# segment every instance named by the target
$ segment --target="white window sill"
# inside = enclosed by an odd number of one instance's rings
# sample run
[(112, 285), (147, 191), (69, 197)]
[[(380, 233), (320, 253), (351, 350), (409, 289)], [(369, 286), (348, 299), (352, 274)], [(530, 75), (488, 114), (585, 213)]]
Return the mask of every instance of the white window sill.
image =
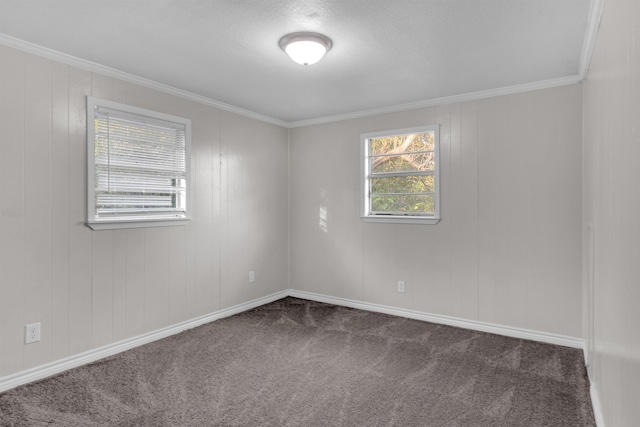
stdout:
[(380, 215), (376, 216), (370, 215), (372, 216), (361, 216), (361, 219), (366, 222), (386, 223), (407, 224), (433, 225), (437, 224), (440, 220), (440, 218), (426, 217), (414, 216)]
[(107, 220), (86, 222), (87, 226), (94, 230), (126, 229), (133, 228), (161, 227), (174, 226), (184, 226), (189, 222), (189, 218), (180, 218), (174, 219), (161, 218), (157, 219), (146, 220), (134, 219)]

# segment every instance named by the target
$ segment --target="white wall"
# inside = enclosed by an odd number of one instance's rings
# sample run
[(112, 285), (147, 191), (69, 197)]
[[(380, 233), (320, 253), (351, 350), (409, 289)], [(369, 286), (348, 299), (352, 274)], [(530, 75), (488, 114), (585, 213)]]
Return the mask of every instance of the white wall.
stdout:
[(608, 1), (604, 2), (604, 11), (587, 81), (584, 87), (584, 181), (585, 185), (584, 208), (586, 338), (589, 351), (590, 374), (600, 400), (606, 426), (637, 426), (640, 418), (640, 322), (640, 188), (640, 82), (640, 3), (629, 1)]
[[(581, 212), (582, 206), (581, 85), (564, 87), (299, 128), (290, 130), (290, 284), (293, 289), (402, 308), (576, 337), (582, 337), (581, 286)], [(441, 132), (441, 169), (442, 219), (438, 225), (415, 225), (364, 223), (359, 218), (360, 133), (424, 125), (439, 123)], [(406, 294), (396, 293), (396, 280), (406, 281)]]
[[(291, 287), (311, 292), (573, 336), (581, 336), (580, 246), (583, 238), (585, 334), (592, 374), (607, 426), (632, 426), (640, 419), (640, 335), (639, 284), (640, 270), (640, 195), (634, 183), (640, 182), (640, 49), (640, 6), (635, 2), (607, 1), (584, 95), (584, 173), (581, 167), (581, 87), (573, 86), (294, 129), (290, 133)], [(287, 130), (51, 61), (0, 45), (0, 377), (1, 377), (287, 288)], [(87, 94), (192, 118), (195, 218), (188, 227), (93, 232), (83, 226), (85, 203), (85, 98)], [(359, 133), (440, 122), (442, 138), (442, 222), (435, 227), (362, 223), (359, 218)], [(38, 321), (44, 326), (42, 342), (24, 346), (23, 325)], [(584, 180), (584, 227), (580, 236), (581, 172)], [(257, 270), (257, 285), (247, 285), (247, 270)], [(407, 294), (396, 294), (395, 281), (406, 280)]]
[[(581, 89), (578, 85), (287, 130), (275, 126), (5, 47), (0, 45), (0, 340), (0, 377), (8, 375), (283, 290), (288, 287), (333, 296), (571, 336), (581, 337)], [(194, 220), (188, 226), (95, 232), (85, 227), (85, 98), (87, 94), (190, 118), (193, 123)], [(359, 133), (435, 123), (441, 124), (442, 196), (442, 221), (435, 227), (364, 223), (359, 219)], [(43, 339), (37, 344), (23, 345), (23, 325), (42, 321)], [(395, 293), (396, 280), (406, 281), (407, 293)], [(256, 284), (247, 284), (247, 270), (256, 270)]]
[[(286, 289), (288, 256), (287, 247), (287, 129), (275, 126), (62, 64), (0, 45), (0, 377), (8, 375)], [(193, 126), (193, 168), (194, 218), (188, 226), (93, 232), (85, 226), (86, 184), (85, 95), (90, 95), (190, 118)], [(42, 342), (23, 345), (25, 323), (42, 322)], [(256, 270), (256, 283), (248, 284), (248, 270)]]

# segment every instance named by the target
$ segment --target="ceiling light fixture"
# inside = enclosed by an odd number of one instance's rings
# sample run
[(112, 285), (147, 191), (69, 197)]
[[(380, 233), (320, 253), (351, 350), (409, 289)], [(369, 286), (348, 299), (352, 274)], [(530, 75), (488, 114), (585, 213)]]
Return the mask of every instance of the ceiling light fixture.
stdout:
[(332, 46), (332, 40), (321, 34), (310, 32), (297, 32), (286, 35), (280, 39), (279, 45), (291, 58), (295, 62), (302, 65), (310, 65), (319, 61)]

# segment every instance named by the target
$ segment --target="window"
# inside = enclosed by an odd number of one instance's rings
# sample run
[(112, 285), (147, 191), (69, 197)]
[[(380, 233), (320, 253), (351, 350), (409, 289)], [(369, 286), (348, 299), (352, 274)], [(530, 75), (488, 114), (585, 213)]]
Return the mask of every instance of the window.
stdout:
[(185, 224), (188, 219), (188, 193), (190, 189), (190, 155), (191, 121), (186, 119), (87, 96), (88, 219), (86, 224), (94, 230), (105, 229), (177, 225)]
[(439, 201), (439, 125), (364, 134), (361, 135), (362, 166), (362, 198), (361, 202), (362, 220), (376, 222), (435, 224), (440, 220)]

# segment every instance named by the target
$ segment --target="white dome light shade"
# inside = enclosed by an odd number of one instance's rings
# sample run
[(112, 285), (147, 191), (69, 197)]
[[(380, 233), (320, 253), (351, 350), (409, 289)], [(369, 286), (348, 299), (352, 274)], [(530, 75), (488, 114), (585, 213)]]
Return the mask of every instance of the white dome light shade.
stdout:
[(297, 63), (303, 65), (310, 65), (318, 62), (331, 47), (332, 43), (330, 39), (323, 35), (315, 33), (308, 33), (302, 32), (300, 33), (294, 33), (284, 36), (280, 41), (279, 46)]
[(325, 46), (313, 41), (297, 41), (291, 43), (285, 47), (286, 53), (296, 62), (302, 65), (308, 65), (316, 63), (323, 57), (326, 52)]

